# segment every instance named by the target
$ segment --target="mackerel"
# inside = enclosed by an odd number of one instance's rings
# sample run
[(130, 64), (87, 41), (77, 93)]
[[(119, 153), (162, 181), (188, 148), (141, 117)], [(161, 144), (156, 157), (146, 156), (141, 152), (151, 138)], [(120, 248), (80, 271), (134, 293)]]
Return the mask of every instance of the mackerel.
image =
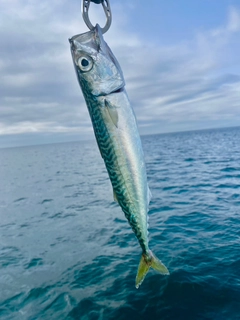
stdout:
[(73, 61), (78, 81), (82, 90), (88, 109), (91, 119), (97, 143), (102, 157), (104, 161), (113, 189), (114, 199), (118, 202), (139, 242), (142, 250), (142, 254), (139, 265), (136, 280), (136, 289), (141, 284), (150, 267), (154, 268), (162, 274), (169, 274), (168, 270), (164, 265), (150, 250), (148, 244), (148, 217), (147, 213), (151, 195), (148, 185), (143, 151), (138, 129), (135, 115), (128, 98), (125, 88), (125, 83), (122, 71), (118, 62), (102, 36), (102, 31), (98, 24), (91, 31), (74, 36), (69, 39)]

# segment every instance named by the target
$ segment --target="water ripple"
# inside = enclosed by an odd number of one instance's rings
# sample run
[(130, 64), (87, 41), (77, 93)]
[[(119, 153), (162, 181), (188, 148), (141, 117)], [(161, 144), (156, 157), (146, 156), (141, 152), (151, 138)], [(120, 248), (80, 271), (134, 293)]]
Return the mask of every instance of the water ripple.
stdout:
[(4, 170), (0, 180), (4, 182), (0, 194), (0, 318), (4, 320), (93, 319), (187, 319), (238, 319), (240, 312), (240, 281), (239, 277), (240, 261), (239, 257), (240, 243), (240, 195), (238, 191), (240, 184), (240, 154), (239, 150), (240, 128), (142, 137), (143, 141), (150, 187), (153, 195), (149, 213), (150, 248), (169, 268), (170, 276), (161, 276), (151, 269), (138, 291), (134, 285), (141, 251), (134, 235), (118, 205), (113, 200), (111, 187), (95, 142), (73, 143), (0, 150), (0, 162)]

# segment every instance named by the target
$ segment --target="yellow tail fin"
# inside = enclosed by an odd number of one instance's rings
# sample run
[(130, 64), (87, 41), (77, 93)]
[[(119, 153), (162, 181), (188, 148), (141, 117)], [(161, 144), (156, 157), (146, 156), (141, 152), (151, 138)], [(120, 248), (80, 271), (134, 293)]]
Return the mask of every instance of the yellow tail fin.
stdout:
[(143, 281), (147, 273), (150, 268), (151, 267), (159, 272), (164, 275), (169, 275), (169, 271), (168, 270), (162, 262), (149, 250), (148, 254), (142, 254), (140, 261), (136, 278), (136, 288), (140, 288), (139, 287)]

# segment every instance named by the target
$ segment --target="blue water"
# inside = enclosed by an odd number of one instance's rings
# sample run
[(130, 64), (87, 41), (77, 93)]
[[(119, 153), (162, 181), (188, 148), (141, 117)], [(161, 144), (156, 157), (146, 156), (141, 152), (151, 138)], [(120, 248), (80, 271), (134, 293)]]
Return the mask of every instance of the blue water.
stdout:
[(240, 128), (224, 129), (149, 136), (142, 137), (150, 186), (153, 195), (150, 207), (150, 248), (168, 267), (171, 276), (162, 276), (151, 269), (139, 289), (135, 289), (135, 279), (141, 251), (136, 239), (121, 210), (113, 200), (111, 185), (95, 142), (79, 142), (7, 149), (0, 149), (0, 319), (21, 319), (158, 319), (240, 319)]

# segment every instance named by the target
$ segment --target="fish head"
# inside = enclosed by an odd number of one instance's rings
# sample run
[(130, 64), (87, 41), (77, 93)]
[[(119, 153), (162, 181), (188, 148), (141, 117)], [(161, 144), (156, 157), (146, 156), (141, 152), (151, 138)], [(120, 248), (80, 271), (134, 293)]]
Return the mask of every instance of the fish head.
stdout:
[(74, 36), (69, 40), (71, 47), (71, 51), (74, 65), (77, 75), (79, 83), (83, 90), (90, 91), (92, 95), (96, 96), (105, 95), (118, 91), (124, 87), (125, 83), (121, 68), (113, 53), (104, 40), (99, 25), (97, 25), (94, 29), (88, 32)]

